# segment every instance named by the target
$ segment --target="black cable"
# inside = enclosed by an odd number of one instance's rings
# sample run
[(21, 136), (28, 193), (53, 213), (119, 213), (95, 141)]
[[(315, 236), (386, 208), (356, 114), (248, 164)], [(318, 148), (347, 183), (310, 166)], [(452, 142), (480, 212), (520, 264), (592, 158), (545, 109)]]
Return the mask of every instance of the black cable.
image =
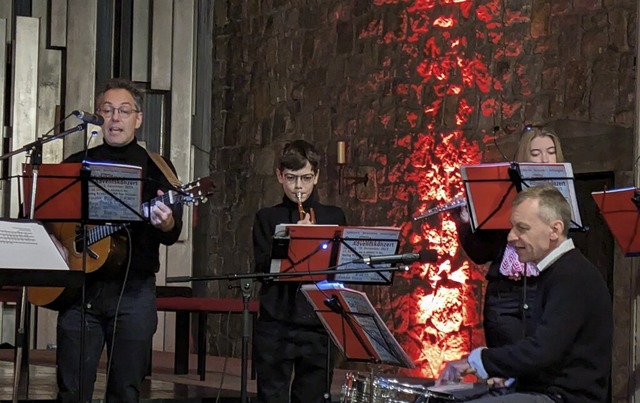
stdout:
[(128, 228), (126, 226), (125, 229), (127, 231), (129, 251), (127, 264), (121, 290), (118, 299), (113, 320), (114, 322), (113, 326), (111, 347), (109, 354), (106, 372), (105, 381), (105, 390), (104, 401), (107, 402), (107, 394), (109, 382), (109, 377), (111, 369), (113, 355), (116, 347), (116, 339), (117, 321), (121, 302), (125, 290), (130, 269), (131, 261), (133, 252), (132, 247), (132, 243), (131, 234)]
[(494, 126), (493, 131), (493, 141), (495, 146), (497, 150), (501, 155), (505, 161), (512, 161), (515, 159), (509, 159), (503, 151), (499, 146), (498, 141), (497, 143), (498, 132), (502, 131), (505, 132), (498, 126)]

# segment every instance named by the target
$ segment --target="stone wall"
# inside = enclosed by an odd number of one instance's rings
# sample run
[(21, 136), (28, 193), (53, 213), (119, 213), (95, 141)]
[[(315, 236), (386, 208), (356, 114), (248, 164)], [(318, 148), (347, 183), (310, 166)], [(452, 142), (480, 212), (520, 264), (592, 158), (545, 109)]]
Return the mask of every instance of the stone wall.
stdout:
[[(487, 1), (460, 3), (389, 0), (251, 0), (215, 2), (215, 21), (211, 171), (219, 185), (210, 205), (207, 263), (194, 269), (196, 275), (251, 272), (251, 228), (254, 214), (259, 208), (279, 202), (282, 191), (274, 177), (275, 161), (285, 142), (302, 137), (316, 144), (325, 154), (318, 188), (323, 201), (345, 208), (349, 223), (361, 225), (402, 225), (404, 236), (422, 228), (406, 224), (417, 209), (430, 203), (412, 179), (422, 172), (441, 174), (448, 162), (438, 150), (450, 144), (460, 155), (444, 150), (460, 162), (475, 149), (488, 161), (502, 159), (495, 147), (493, 127), (502, 128), (495, 140), (504, 150), (512, 150), (523, 122), (546, 123), (558, 128), (568, 158), (579, 172), (614, 171), (617, 186), (628, 185), (633, 163), (633, 131), (635, 92), (636, 5), (634, 1)], [(632, 336), (629, 309), (635, 275), (617, 256), (615, 286), (617, 333), (613, 376), (615, 401), (625, 401), (633, 389), (631, 357)], [(343, 139), (349, 143), (347, 174), (352, 176), (367, 173), (372, 179), (366, 186), (346, 184), (344, 194), (338, 194), (336, 142)], [(368, 289), (374, 302), (382, 303), (399, 291), (407, 292), (414, 282), (402, 279), (390, 289)], [(227, 282), (209, 283), (203, 292), (215, 296), (238, 295), (227, 289)], [(459, 185), (441, 182), (438, 197), (452, 196)], [(448, 60), (462, 60), (457, 67), (439, 63)], [(221, 341), (214, 337), (211, 344), (220, 348)], [(382, 312), (388, 320), (394, 320), (392, 313)]]

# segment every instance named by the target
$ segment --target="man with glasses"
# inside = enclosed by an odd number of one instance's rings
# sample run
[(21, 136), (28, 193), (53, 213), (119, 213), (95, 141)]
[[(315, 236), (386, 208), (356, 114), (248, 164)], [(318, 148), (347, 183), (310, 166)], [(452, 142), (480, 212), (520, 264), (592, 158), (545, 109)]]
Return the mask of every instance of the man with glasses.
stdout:
[[(150, 210), (149, 221), (136, 222), (112, 236), (112, 247), (121, 242), (127, 257), (114, 267), (103, 267), (87, 275), (84, 317), (85, 328), (84, 349), (81, 350), (81, 319), (83, 314), (80, 295), (59, 311), (57, 327), (57, 350), (56, 354), (58, 390), (58, 402), (91, 402), (100, 357), (106, 343), (108, 355), (108, 378), (105, 396), (107, 402), (137, 402), (140, 398), (140, 386), (148, 370), (149, 354), (157, 324), (155, 285), (155, 274), (159, 268), (159, 244), (170, 245), (177, 241), (182, 227), (182, 210), (178, 207), (172, 208), (158, 201)], [(143, 185), (142, 200), (146, 202), (160, 195), (172, 187), (160, 168), (153, 161), (145, 149), (137, 143), (135, 132), (142, 124), (142, 94), (131, 81), (119, 79), (110, 80), (97, 98), (97, 112), (105, 119), (102, 128), (104, 144), (70, 156), (64, 162), (80, 162), (86, 159), (93, 162), (106, 162), (138, 166), (142, 168)], [(82, 358), (84, 371), (81, 378), (79, 369)], [(169, 161), (165, 160), (171, 169), (176, 172)]]
[[(255, 332), (253, 358), (257, 374), (258, 402), (276, 402), (309, 403), (329, 401), (330, 396), (324, 396), (324, 392), (329, 392), (327, 381), (332, 375), (332, 365), (327, 365), (329, 339), (316, 314), (300, 290), (300, 283), (293, 281), (264, 281), (260, 291), (260, 313)], [(256, 215), (253, 228), (253, 237), (255, 268), (257, 272), (270, 272), (271, 245), (275, 229), (278, 224), (311, 224), (312, 211), (317, 224), (347, 225), (344, 213), (339, 207), (321, 204), (313, 187), (318, 183), (320, 156), (314, 146), (303, 140), (297, 140), (285, 146), (276, 171), (276, 176), (284, 191), (282, 202), (275, 206), (261, 209)]]

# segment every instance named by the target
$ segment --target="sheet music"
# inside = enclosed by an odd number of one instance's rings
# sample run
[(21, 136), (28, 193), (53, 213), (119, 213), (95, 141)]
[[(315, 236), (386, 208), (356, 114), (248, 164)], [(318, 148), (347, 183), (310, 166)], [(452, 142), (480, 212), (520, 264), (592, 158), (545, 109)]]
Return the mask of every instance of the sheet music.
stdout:
[(347, 310), (353, 313), (352, 317), (363, 330), (367, 338), (370, 342), (381, 360), (386, 363), (397, 365), (401, 365), (401, 363), (392, 352), (393, 346), (398, 344), (391, 334), (385, 335), (384, 330), (388, 330), (386, 325), (372, 307), (366, 295), (361, 294), (354, 292), (341, 291), (340, 293), (349, 309)]
[[(94, 220), (117, 221), (141, 221), (140, 217), (125, 206), (131, 207), (134, 211), (139, 211), (141, 205), (142, 171), (141, 167), (120, 164), (87, 162), (90, 166), (92, 179), (95, 183), (89, 182), (88, 188), (89, 198), (89, 218)], [(101, 189), (96, 183), (106, 189), (109, 193)], [(103, 180), (99, 178), (108, 178)]]
[[(326, 329), (342, 352), (346, 355), (345, 349), (349, 349), (348, 343), (358, 343), (357, 339), (348, 337), (342, 329), (345, 324), (345, 320), (354, 322), (355, 326), (362, 329), (364, 337), (381, 363), (400, 366), (407, 368), (415, 368), (415, 364), (402, 348), (377, 312), (364, 292), (343, 287), (340, 283), (321, 282), (316, 284), (306, 284), (301, 287), (302, 292), (314, 308)], [(325, 311), (327, 307), (321, 303), (330, 294), (336, 296), (342, 305), (344, 320), (339, 313)]]
[[(339, 247), (339, 251), (337, 261), (337, 269), (338, 273), (334, 276), (336, 281), (358, 283), (382, 283), (386, 284), (392, 281), (393, 272), (365, 273), (349, 273), (348, 271), (352, 269), (365, 269), (371, 267), (365, 263), (350, 263), (359, 258), (365, 257), (395, 254), (398, 248), (400, 229), (393, 227), (344, 227), (342, 235), (343, 240)], [(384, 264), (375, 264), (376, 268), (392, 267), (390, 263)]]
[[(461, 167), (461, 175), (465, 186), (472, 227), (474, 231), (482, 225), (482, 229), (509, 229), (511, 226), (510, 222), (511, 202), (517, 193), (509, 173), (511, 163), (495, 163), (489, 164), (466, 165)], [(574, 184), (573, 171), (570, 163), (543, 164), (539, 163), (519, 163), (518, 167), (523, 188), (536, 186), (546, 183), (553, 185), (560, 191), (570, 204), (572, 216), (571, 228), (582, 227), (582, 222), (579, 210)]]
[[(551, 184), (558, 189), (569, 203), (571, 207), (572, 219), (577, 225), (581, 227), (582, 223), (573, 181), (574, 176), (571, 163), (542, 164), (538, 163), (520, 163), (519, 165), (524, 183), (530, 186), (538, 186), (545, 183)], [(577, 228), (573, 222), (570, 227)]]
[(49, 235), (41, 224), (35, 221), (19, 220), (0, 220), (0, 269), (35, 269), (58, 270), (69, 270), (68, 266), (59, 252)]

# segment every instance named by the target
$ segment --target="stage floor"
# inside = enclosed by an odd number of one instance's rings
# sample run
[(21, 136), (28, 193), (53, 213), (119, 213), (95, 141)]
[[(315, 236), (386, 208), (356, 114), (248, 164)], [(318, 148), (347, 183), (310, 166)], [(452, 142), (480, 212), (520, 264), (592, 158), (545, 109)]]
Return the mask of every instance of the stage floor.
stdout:
[[(197, 356), (193, 353), (190, 358), (190, 374), (180, 375), (173, 374), (173, 353), (153, 352), (153, 365), (152, 374), (145, 381), (140, 401), (214, 402), (217, 398), (221, 402), (233, 402), (240, 401), (240, 372), (241, 364), (240, 359), (208, 356), (206, 365), (207, 371), (205, 381), (200, 381), (196, 371)], [(57, 390), (55, 372), (55, 350), (30, 350), (30, 369), (28, 396), (19, 396), (20, 401), (50, 401), (55, 400)], [(13, 390), (13, 349), (0, 349), (0, 401), (11, 401)], [(332, 390), (332, 401), (338, 401), (341, 387), (344, 382), (346, 370), (334, 370)], [(104, 356), (93, 396), (94, 401), (102, 401), (104, 396), (105, 380)], [(248, 379), (247, 392), (249, 397), (255, 396), (256, 390), (255, 381)]]

